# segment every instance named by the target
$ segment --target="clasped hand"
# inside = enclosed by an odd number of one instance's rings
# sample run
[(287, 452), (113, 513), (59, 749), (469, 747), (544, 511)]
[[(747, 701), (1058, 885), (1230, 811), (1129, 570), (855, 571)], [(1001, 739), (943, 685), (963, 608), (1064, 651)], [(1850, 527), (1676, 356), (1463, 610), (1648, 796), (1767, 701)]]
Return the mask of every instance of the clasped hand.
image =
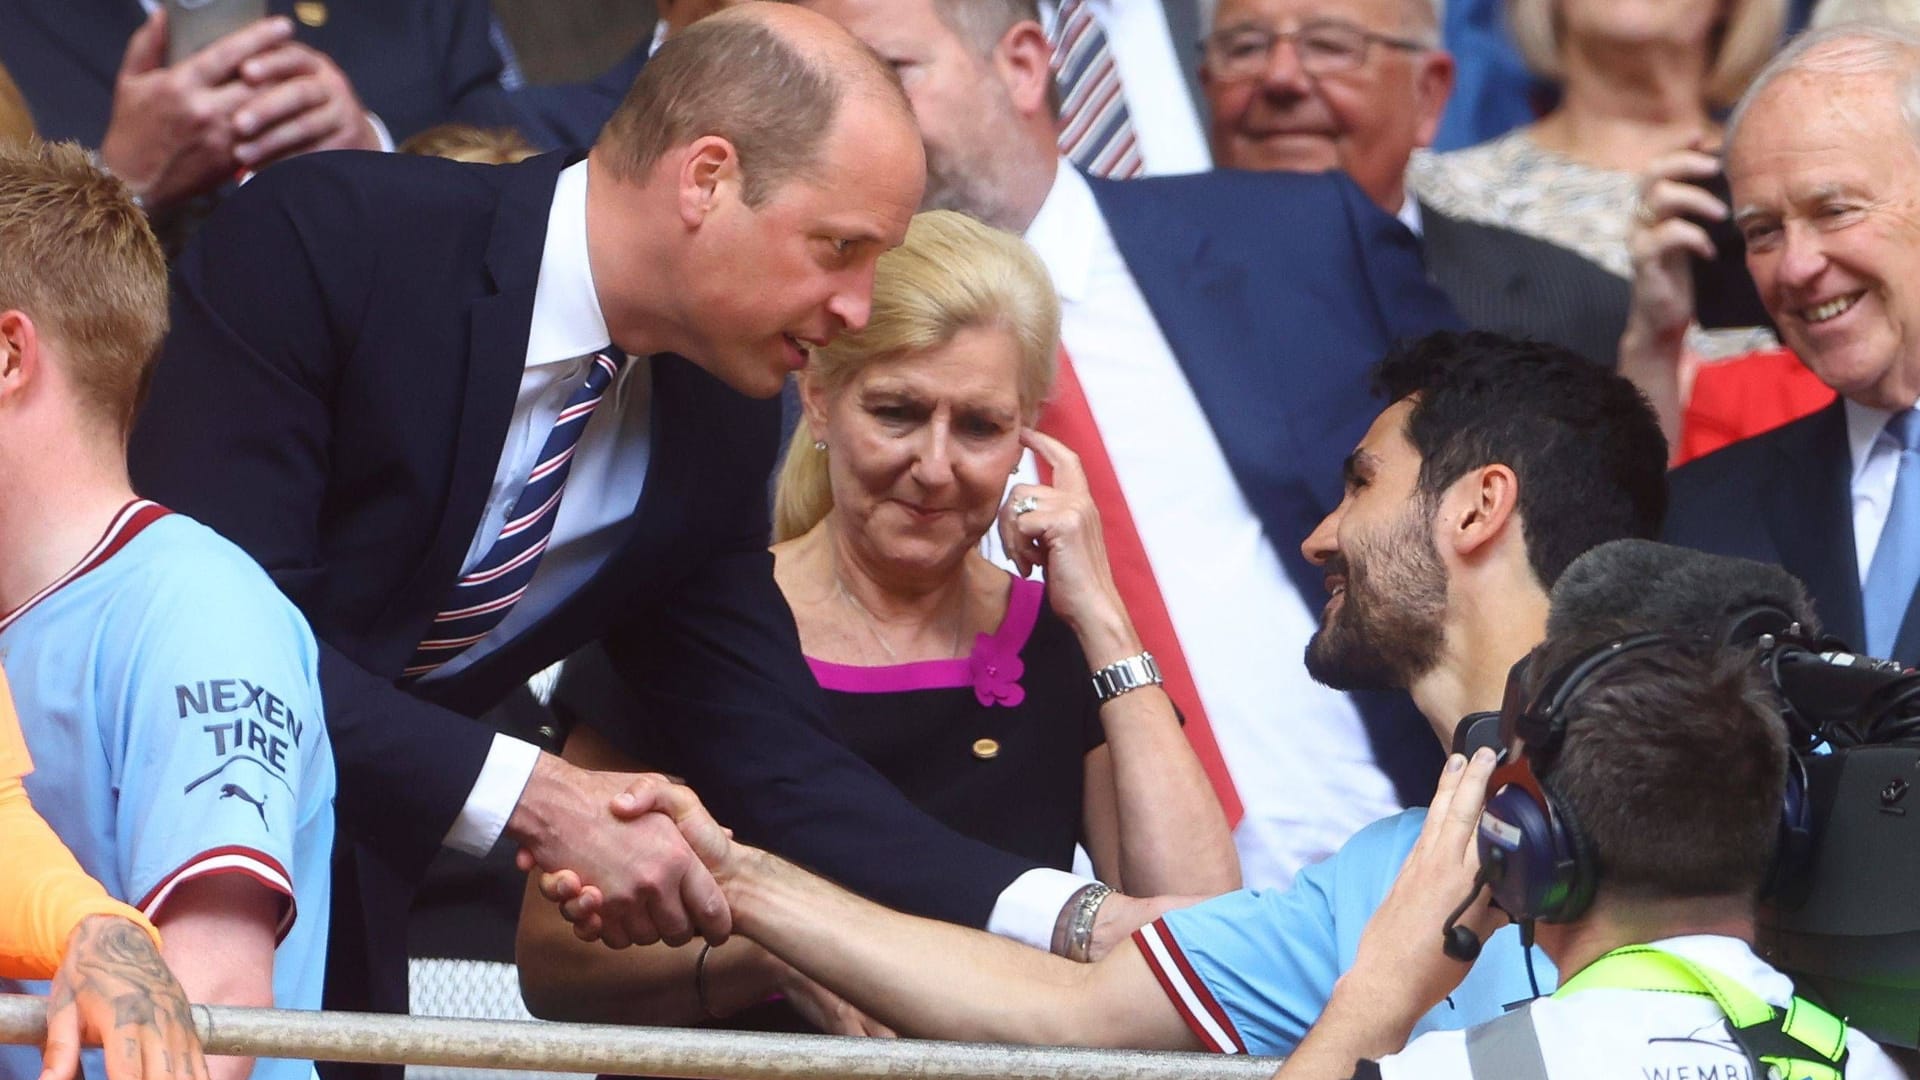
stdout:
[(732, 931), (731, 911), (708, 865), (724, 855), (731, 839), (712, 820), (690, 788), (655, 774), (630, 775), (580, 770), (543, 757), (571, 774), (542, 781), (542, 803), (557, 797), (565, 804), (540, 816), (557, 824), (542, 831), (540, 841), (519, 851), (518, 864), (522, 871), (541, 870), (540, 892), (557, 903), (581, 940), (600, 940), (614, 949), (663, 941), (676, 946), (698, 936), (713, 944), (723, 943)]

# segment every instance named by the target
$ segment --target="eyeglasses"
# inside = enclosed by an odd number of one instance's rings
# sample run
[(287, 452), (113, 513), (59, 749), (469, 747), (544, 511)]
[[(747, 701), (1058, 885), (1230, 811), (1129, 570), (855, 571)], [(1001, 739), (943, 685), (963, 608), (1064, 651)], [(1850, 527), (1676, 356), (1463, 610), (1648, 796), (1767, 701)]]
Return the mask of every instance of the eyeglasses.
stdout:
[(1315, 76), (1357, 69), (1365, 63), (1370, 46), (1375, 43), (1407, 51), (1421, 51), (1430, 47), (1419, 41), (1377, 33), (1339, 20), (1316, 20), (1289, 32), (1258, 26), (1236, 26), (1212, 34), (1201, 45), (1208, 70), (1222, 81), (1257, 78), (1266, 70), (1276, 46), (1283, 40), (1293, 42), (1301, 69)]

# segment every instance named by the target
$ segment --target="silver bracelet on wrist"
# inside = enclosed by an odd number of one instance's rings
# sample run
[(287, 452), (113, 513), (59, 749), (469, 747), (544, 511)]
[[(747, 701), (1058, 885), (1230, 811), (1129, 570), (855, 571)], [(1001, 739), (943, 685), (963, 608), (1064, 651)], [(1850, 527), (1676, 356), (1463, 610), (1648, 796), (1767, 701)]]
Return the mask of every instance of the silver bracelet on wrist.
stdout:
[(1094, 672), (1091, 677), (1098, 702), (1102, 704), (1125, 693), (1148, 686), (1161, 685), (1163, 680), (1158, 666), (1151, 653), (1143, 651), (1105, 666)]
[(1089, 962), (1094, 926), (1099, 909), (1114, 890), (1100, 882), (1093, 882), (1082, 888), (1072, 902), (1074, 906), (1068, 927), (1066, 945), (1066, 958), (1083, 963)]

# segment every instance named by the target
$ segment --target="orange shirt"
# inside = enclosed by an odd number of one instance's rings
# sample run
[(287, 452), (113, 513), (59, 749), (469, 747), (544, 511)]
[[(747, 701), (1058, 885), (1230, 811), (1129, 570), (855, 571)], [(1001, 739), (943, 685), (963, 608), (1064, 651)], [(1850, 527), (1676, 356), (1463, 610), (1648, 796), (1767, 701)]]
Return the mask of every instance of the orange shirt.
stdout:
[(0, 673), (0, 849), (6, 853), (6, 864), (0, 867), (0, 978), (47, 979), (56, 971), (73, 928), (88, 915), (105, 914), (127, 918), (146, 930), (158, 946), (158, 933), (138, 911), (108, 896), (102, 885), (89, 877), (30, 803), (21, 780), (33, 768), (3, 673)]

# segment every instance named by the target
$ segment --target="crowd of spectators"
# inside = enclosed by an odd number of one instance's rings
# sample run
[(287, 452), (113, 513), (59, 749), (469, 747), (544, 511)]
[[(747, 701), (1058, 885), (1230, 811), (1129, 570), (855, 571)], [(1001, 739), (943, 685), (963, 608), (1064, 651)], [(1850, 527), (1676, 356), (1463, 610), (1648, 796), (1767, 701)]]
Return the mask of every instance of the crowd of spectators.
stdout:
[[(1284, 1055), (1280, 1076), (1899, 1075), (1891, 1058), (1772, 967), (1757, 918), (1790, 753), (1778, 707), (1741, 652), (1618, 617), (1579, 627), (1550, 612), (1567, 568), (1612, 541), (1653, 541), (1781, 566), (1801, 580), (1828, 632), (1874, 656), (1920, 663), (1920, 300), (1920, 11), (1891, 0), (879, 0), (661, 0), (656, 31), (594, 80), (528, 86), (486, 0), (277, 0), (184, 57), (168, 42), (225, 0), (0, 0), (0, 825), (19, 866), (0, 873), (0, 982), (50, 997), (47, 1047), (0, 1049), (3, 1075), (308, 1077), (312, 1062), (202, 1057), (184, 1002), (408, 1012), (410, 933), (452, 852), (485, 859), (481, 940), (513, 941), (517, 997), (543, 1018)], [(1502, 755), (1462, 743), (1475, 713), (1500, 716)], [(1539, 856), (1546, 882), (1496, 874), (1512, 850)], [(383, 1070), (321, 1063), (330, 1080)]]

